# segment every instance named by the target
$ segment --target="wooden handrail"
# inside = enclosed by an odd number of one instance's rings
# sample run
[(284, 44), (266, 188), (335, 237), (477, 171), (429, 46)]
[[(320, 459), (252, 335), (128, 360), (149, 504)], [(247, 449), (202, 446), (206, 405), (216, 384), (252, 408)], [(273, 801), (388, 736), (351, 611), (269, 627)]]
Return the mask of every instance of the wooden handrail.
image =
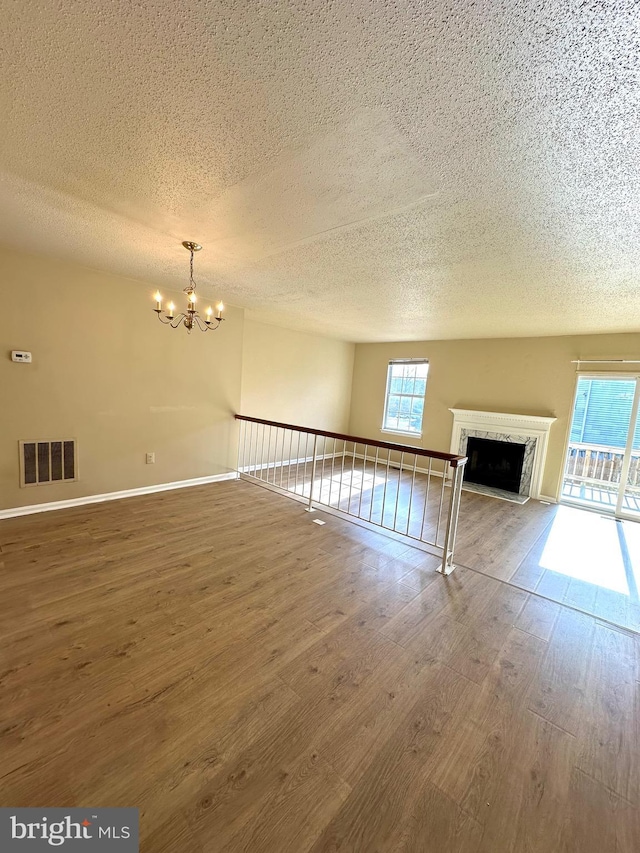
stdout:
[[(578, 450), (587, 450), (605, 453), (609, 453), (615, 455), (623, 456), (625, 452), (625, 447), (617, 447), (602, 445), (591, 444), (582, 442), (575, 442), (570, 440), (568, 444), (570, 448), (572, 447)], [(631, 455), (640, 456), (640, 449), (632, 449)]]
[(466, 463), (468, 457), (438, 451), (428, 450), (423, 448), (371, 439), (340, 433), (316, 429), (236, 414), (235, 419), (250, 422), (326, 437), (361, 444), (369, 445), (380, 448), (398, 451), (436, 459), (448, 462), (452, 468), (456, 468)]

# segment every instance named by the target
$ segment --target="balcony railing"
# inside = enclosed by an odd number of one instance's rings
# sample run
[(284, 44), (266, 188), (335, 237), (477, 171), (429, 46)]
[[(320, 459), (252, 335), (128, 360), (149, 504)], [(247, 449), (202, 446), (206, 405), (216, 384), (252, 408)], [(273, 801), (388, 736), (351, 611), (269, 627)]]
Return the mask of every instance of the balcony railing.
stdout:
[[(565, 486), (593, 486), (604, 488), (610, 487), (617, 490), (620, 481), (624, 457), (624, 449), (622, 448), (570, 442), (564, 481)], [(633, 489), (640, 489), (640, 450), (633, 450), (631, 456), (627, 483), (627, 487)]]
[(350, 519), (363, 526), (381, 529), (389, 535), (435, 550), (441, 561), (441, 573), (448, 574), (452, 571), (465, 457), (397, 444), (244, 416), (235, 415), (240, 424), (238, 470), (240, 477), (286, 494), (307, 504), (309, 512), (316, 507)]

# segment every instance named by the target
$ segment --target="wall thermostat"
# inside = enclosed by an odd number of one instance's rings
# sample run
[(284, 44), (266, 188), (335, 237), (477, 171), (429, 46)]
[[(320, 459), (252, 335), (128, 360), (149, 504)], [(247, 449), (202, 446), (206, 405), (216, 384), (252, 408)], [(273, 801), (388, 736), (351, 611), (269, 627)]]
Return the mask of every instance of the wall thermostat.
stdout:
[(23, 351), (11, 351), (12, 362), (28, 363), (32, 363), (32, 356), (31, 352)]

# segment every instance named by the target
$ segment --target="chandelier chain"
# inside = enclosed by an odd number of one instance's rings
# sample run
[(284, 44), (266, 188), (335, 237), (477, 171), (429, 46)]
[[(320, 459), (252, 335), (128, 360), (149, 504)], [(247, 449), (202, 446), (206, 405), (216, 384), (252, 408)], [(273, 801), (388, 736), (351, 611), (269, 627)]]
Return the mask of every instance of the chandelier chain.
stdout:
[(194, 280), (193, 272), (194, 262), (194, 251), (190, 249), (190, 278), (189, 285), (184, 288), (184, 292), (188, 293), (196, 290), (196, 284)]

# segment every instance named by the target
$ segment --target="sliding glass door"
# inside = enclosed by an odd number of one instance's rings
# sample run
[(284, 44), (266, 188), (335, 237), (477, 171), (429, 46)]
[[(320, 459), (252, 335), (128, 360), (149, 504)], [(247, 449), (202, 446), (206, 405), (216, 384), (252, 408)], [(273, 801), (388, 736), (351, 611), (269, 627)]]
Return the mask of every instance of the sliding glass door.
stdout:
[(621, 486), (618, 497), (618, 503), (616, 509), (616, 515), (620, 517), (633, 518), (640, 520), (640, 389), (640, 378), (637, 379), (631, 417), (631, 424), (625, 449), (625, 457), (621, 473)]
[(583, 375), (578, 378), (562, 490), (562, 501), (595, 508), (621, 517), (640, 518), (640, 423), (639, 419), (640, 383), (638, 376), (601, 376)]

